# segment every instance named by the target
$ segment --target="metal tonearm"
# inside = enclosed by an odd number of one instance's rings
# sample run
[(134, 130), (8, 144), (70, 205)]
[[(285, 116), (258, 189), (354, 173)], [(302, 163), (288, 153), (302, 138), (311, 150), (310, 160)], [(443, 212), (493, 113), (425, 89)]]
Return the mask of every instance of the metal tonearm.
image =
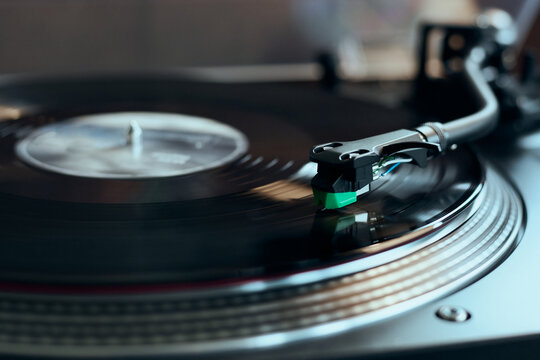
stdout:
[[(343, 142), (336, 141), (318, 145), (311, 149), (310, 160), (318, 164), (317, 173), (312, 180), (312, 185), (316, 202), (330, 209), (343, 207), (356, 201), (358, 196), (370, 191), (371, 183), (391, 171), (401, 163), (410, 163), (421, 167), (426, 166), (429, 159), (450, 149), (456, 144), (476, 139), (485, 135), (497, 126), (499, 111), (499, 103), (483, 72), (486, 67), (499, 66), (503, 61), (504, 51), (512, 44), (508, 39), (500, 36), (501, 29), (494, 26), (425, 25), (422, 30), (422, 40), (420, 68), (417, 79), (417, 86), (421, 88), (430, 81), (426, 72), (426, 59), (428, 38), (433, 31), (442, 31), (443, 36), (440, 60), (444, 69), (443, 77), (458, 78), (467, 88), (477, 109), (474, 113), (445, 123), (429, 122), (410, 130), (402, 129), (371, 137), (353, 141)], [(456, 46), (456, 37), (460, 38), (458, 42), (460, 46)]]

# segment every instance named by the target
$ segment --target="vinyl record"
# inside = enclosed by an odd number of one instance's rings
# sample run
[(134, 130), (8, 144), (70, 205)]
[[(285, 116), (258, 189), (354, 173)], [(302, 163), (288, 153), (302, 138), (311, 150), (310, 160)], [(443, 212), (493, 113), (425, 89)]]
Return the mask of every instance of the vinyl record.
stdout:
[[(271, 278), (330, 266), (370, 256), (388, 250), (381, 243), (392, 243), (391, 249), (420, 237), (425, 228), (456, 214), (476, 197), (483, 181), (483, 169), (469, 150), (461, 150), (435, 160), (423, 169), (407, 164), (373, 184), (374, 191), (360, 199), (358, 203), (338, 211), (320, 210), (314, 204), (309, 183), (316, 167), (306, 161), (310, 147), (324, 135), (326, 125), (321, 121), (302, 127), (284, 115), (279, 116), (245, 97), (242, 102), (248, 110), (236, 109), (222, 99), (208, 96), (224, 85), (200, 84), (203, 96), (179, 97), (174, 104), (148, 95), (149, 85), (142, 81), (131, 85), (128, 93), (117, 92), (129, 98), (129, 103), (96, 94), (88, 101), (92, 83), (80, 82), (42, 85), (47, 91), (39, 92), (39, 86), (28, 86), (38, 95), (48, 97), (58, 86), (62, 91), (53, 100), (41, 99), (32, 106), (41, 110), (2, 124), (0, 188), (2, 203), (4, 241), (0, 245), (0, 276), (6, 281), (15, 281), (71, 284), (213, 284)], [(134, 121), (142, 134), (142, 147), (137, 155), (126, 138)], [(170, 162), (179, 156), (190, 159), (191, 164)], [(172, 85), (165, 82), (154, 86), (161, 90)], [(182, 90), (190, 85), (178, 83), (177, 87)], [(126, 85), (119, 81), (113, 84), (121, 88)], [(98, 89), (111, 89), (100, 83)]]

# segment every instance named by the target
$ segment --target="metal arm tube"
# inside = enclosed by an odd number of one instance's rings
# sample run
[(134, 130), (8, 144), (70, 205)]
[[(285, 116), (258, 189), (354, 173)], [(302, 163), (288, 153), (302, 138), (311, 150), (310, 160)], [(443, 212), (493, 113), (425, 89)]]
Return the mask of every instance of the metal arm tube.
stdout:
[(426, 123), (415, 129), (423, 134), (427, 141), (440, 143), (442, 151), (454, 144), (475, 139), (485, 135), (494, 128), (498, 120), (499, 106), (496, 98), (484, 77), (481, 70), (481, 60), (484, 53), (482, 48), (476, 48), (471, 51), (471, 55), (467, 57), (464, 64), (465, 68), (464, 74), (472, 86), (481, 106), (480, 110), (470, 115), (443, 124), (439, 123)]

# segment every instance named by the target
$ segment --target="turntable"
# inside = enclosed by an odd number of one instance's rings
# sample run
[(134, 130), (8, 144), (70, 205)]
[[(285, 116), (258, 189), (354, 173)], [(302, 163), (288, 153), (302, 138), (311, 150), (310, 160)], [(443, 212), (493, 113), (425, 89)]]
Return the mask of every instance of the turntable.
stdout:
[[(442, 55), (450, 75), (443, 80), (424, 77), (422, 60), (415, 90), (417, 105), (394, 109), (337, 94), (314, 83), (220, 83), (160, 75), (17, 79), (1, 85), (0, 162), (1, 231), (0, 252), (0, 352), (7, 356), (59, 358), (95, 357), (214, 356), (237, 358), (328, 358), (392, 354), (401, 350), (430, 350), (466, 342), (478, 347), (477, 342), (539, 333), (536, 276), (537, 192), (534, 185), (538, 169), (534, 137), (523, 137), (508, 149), (499, 147), (493, 137), (472, 147), (467, 142), (492, 130), (499, 112), (509, 113), (499, 100), (514, 93), (485, 80), (484, 66), (498, 66), (499, 76), (509, 76), (500, 60), (508, 45), (497, 38), (499, 29), (463, 26), (424, 26), (424, 41), (434, 29), (447, 31)], [(458, 89), (465, 95), (457, 100), (463, 104), (440, 115), (441, 122), (419, 122), (441, 111), (436, 99)], [(467, 42), (457, 50), (450, 45), (453, 34)]]

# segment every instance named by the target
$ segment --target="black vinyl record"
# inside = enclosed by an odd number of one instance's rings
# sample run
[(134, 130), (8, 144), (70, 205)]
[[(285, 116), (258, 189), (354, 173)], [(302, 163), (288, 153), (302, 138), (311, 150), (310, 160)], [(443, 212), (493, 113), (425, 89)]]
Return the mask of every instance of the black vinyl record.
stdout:
[[(372, 192), (360, 198), (356, 204), (334, 211), (319, 209), (314, 204), (309, 181), (316, 168), (308, 162), (309, 150), (314, 144), (331, 140), (351, 140), (398, 128), (410, 127), (412, 120), (408, 113), (331, 95), (308, 84), (291, 86), (238, 84), (234, 85), (203, 83), (139, 77), (135, 78), (46, 80), (15, 84), (0, 88), (1, 106), (21, 111), (19, 116), (0, 122), (0, 205), (2, 236), (0, 243), (0, 288), (16, 285), (31, 289), (98, 288), (104, 290), (133, 287), (137, 291), (151, 291), (155, 286), (202, 287), (275, 278), (329, 267), (364, 258), (416, 239), (424, 228), (452, 214), (477, 194), (484, 178), (482, 167), (473, 153), (465, 147), (432, 161), (424, 169), (406, 163), (374, 183)], [(19, 143), (43, 127), (94, 114), (121, 114), (126, 112), (143, 114), (182, 114), (210, 119), (235, 129), (246, 137), (248, 145), (243, 152), (222, 165), (183, 175), (126, 179), (78, 176), (49, 171), (22, 160), (16, 149)], [(376, 250), (375, 244), (388, 243), (407, 234), (412, 235), (398, 244)]]

